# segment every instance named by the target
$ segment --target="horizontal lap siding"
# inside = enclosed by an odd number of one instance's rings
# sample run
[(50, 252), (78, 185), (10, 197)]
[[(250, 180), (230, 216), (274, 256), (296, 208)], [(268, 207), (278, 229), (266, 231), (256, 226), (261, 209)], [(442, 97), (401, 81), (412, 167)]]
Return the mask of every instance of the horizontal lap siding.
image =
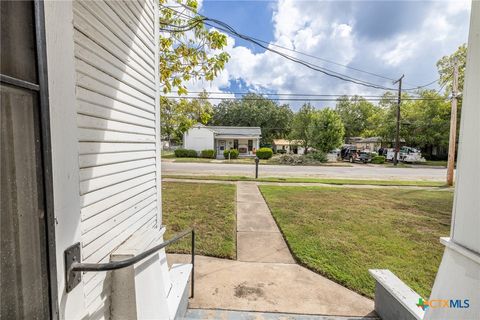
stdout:
[[(82, 244), (82, 260), (89, 262), (108, 262), (111, 252), (138, 230), (155, 227), (157, 223), (158, 207), (158, 128), (156, 100), (154, 14), (153, 1), (74, 1), (74, 26), (77, 127), (79, 146), (79, 162)], [(84, 275), (85, 302), (91, 318), (109, 318), (110, 273), (88, 273)]]

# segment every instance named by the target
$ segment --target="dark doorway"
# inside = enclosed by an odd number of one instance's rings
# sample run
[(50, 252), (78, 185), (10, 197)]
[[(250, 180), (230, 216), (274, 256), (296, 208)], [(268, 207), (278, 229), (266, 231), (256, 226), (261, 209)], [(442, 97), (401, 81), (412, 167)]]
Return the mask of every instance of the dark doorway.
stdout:
[(1, 20), (0, 77), (0, 170), (1, 238), (0, 242), (1, 256), (0, 276), (1, 284), (0, 296), (2, 301), (0, 315), (1, 319), (42, 319), (57, 318), (57, 306), (54, 229), (53, 224), (53, 206), (47, 83), (46, 70), (43, 3), (39, 1), (0, 1)]

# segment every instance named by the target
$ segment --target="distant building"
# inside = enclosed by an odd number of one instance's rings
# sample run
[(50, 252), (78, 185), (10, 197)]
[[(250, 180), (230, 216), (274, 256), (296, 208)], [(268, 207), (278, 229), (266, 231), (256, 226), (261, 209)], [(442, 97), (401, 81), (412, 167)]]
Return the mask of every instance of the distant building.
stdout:
[(305, 153), (305, 148), (302, 146), (304, 142), (301, 140), (296, 140), (278, 139), (274, 139), (272, 144), (273, 150), (274, 152), (281, 153), (287, 153), (300, 154), (300, 155)]
[[(395, 141), (386, 141), (380, 137), (370, 137), (366, 138), (358, 137), (350, 137), (346, 139), (346, 144), (353, 145), (358, 149), (361, 150), (378, 151), (382, 147), (395, 147)], [(400, 139), (400, 146), (403, 146), (405, 143), (405, 139)]]
[(240, 155), (245, 157), (254, 156), (256, 151), (259, 147), (261, 135), (261, 131), (260, 127), (246, 127), (224, 126), (205, 126), (201, 124), (197, 124), (184, 133), (184, 148), (195, 150), (199, 152), (203, 150), (210, 149), (216, 150), (218, 158), (223, 158), (223, 150), (236, 149), (239, 151)]

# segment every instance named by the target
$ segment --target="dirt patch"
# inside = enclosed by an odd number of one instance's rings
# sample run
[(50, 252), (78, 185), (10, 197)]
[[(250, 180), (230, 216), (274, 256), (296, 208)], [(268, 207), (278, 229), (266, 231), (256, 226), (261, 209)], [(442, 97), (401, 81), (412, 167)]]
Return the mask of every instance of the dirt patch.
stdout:
[(252, 300), (254, 301), (264, 296), (264, 290), (261, 288), (265, 286), (264, 285), (263, 283), (259, 283), (254, 286), (247, 286), (247, 282), (242, 282), (242, 283), (238, 285), (234, 288), (235, 294), (234, 292), (235, 297), (249, 299), (247, 300)]

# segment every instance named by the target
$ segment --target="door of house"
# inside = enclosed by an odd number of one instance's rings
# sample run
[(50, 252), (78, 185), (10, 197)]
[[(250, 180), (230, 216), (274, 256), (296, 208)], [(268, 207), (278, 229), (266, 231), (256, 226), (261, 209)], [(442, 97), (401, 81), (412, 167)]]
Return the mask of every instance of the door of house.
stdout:
[(225, 149), (226, 145), (226, 141), (224, 140), (218, 140), (217, 152), (217, 156), (223, 157), (223, 152)]
[(30, 1), (1, 1), (0, 98), (0, 204), (1, 208), (0, 227), (1, 236), (0, 247), (1, 254), (0, 277), (1, 319), (45, 319), (57, 317), (56, 280), (53, 221), (50, 167), (48, 102), (47, 98), (43, 20), (43, 3)]

